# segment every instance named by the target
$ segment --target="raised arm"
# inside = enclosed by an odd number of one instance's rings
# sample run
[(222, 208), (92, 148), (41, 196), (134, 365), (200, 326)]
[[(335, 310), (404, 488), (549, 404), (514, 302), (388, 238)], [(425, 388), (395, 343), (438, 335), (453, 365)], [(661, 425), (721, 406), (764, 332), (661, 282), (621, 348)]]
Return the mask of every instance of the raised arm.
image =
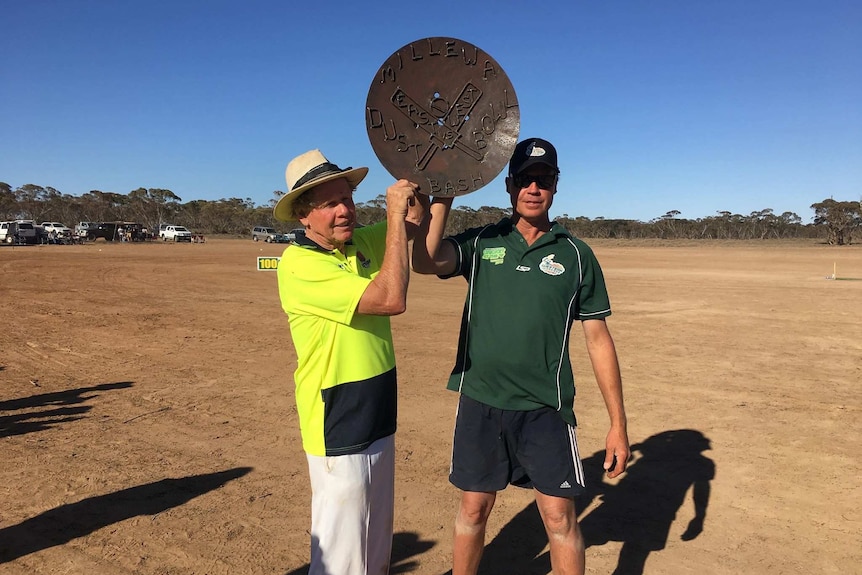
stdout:
[(397, 315), (406, 311), (406, 297), (409, 278), (409, 266), (407, 228), (406, 218), (411, 205), (415, 200), (417, 185), (406, 180), (399, 180), (387, 189), (387, 227), (384, 258), (379, 272), (366, 289), (357, 305), (357, 313), (369, 315)]
[(610, 429), (606, 438), (606, 453), (603, 467), (611, 478), (618, 476), (625, 470), (631, 453), (627, 433), (627, 422), (624, 408), (621, 375), (614, 342), (604, 319), (582, 320), (587, 349), (593, 370), (610, 418)]
[(430, 274), (447, 275), (454, 272), (457, 262), (457, 254), (454, 246), (449, 242), (442, 241), (448, 217), (454, 197), (447, 198), (436, 198), (432, 201), (413, 244), (412, 257), (412, 266), (414, 271), (421, 274)]
[(408, 210), (405, 217), (407, 237), (408, 241), (414, 240), (421, 232), (421, 226), (425, 219), (425, 217), (429, 210), (430, 202), (429, 196), (423, 193), (420, 193), (421, 189), (417, 186), (412, 200), (408, 202)]

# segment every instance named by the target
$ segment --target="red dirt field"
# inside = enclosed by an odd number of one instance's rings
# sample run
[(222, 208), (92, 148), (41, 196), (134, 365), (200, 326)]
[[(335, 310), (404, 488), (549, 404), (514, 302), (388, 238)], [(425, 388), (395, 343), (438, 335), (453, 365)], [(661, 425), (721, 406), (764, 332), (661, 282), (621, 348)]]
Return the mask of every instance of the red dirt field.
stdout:
[[(172, 575), (298, 575), (307, 572), (310, 490), (293, 399), (294, 354), (286, 319), (280, 308), (273, 272), (256, 271), (257, 256), (280, 255), (283, 246), (216, 238), (205, 244), (93, 244), (74, 246), (0, 247), (0, 574)], [(607, 417), (587, 360), (579, 325), (571, 337), (578, 389), (579, 441), (593, 484), (580, 503), (582, 528), (588, 541), (586, 572), (660, 575), (709, 574), (849, 574), (862, 570), (860, 387), (862, 380), (862, 249), (805, 242), (635, 242), (589, 240), (604, 267), (615, 313), (608, 321), (620, 354), (634, 457), (628, 472), (613, 482), (601, 477), (600, 468)], [(407, 313), (393, 319), (400, 383), (395, 532), (392, 573), (443, 574), (450, 570), (451, 532), (459, 492), (446, 481), (456, 394), (444, 390), (453, 363), (465, 282), (412, 275)], [(490, 522), (482, 574), (541, 575), (551, 573), (546, 541), (530, 492), (511, 487), (500, 494)], [(702, 496), (705, 520), (696, 522), (695, 491)]]

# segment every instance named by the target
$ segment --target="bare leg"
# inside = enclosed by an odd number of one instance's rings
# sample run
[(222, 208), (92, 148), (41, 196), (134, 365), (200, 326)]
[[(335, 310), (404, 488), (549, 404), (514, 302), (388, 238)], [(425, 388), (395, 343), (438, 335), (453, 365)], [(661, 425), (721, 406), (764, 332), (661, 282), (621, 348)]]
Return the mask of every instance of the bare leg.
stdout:
[(476, 575), (484, 548), (486, 524), (496, 498), (496, 492), (469, 492), (464, 490), (455, 523), (453, 550), (453, 566), (452, 575)]
[(546, 495), (535, 491), (537, 505), (549, 539), (552, 571), (554, 575), (585, 575), (585, 544), (578, 523), (573, 499)]

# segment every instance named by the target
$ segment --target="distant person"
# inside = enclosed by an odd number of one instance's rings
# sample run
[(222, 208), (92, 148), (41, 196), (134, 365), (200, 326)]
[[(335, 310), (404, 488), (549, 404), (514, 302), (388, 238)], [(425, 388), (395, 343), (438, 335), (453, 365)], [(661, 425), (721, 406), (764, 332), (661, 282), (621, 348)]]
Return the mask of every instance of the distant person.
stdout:
[(510, 162), (506, 185), (513, 210), (511, 218), (442, 239), (453, 198), (435, 198), (423, 228), (425, 239), (417, 238), (413, 247), (413, 269), (419, 273), (436, 274), (443, 278), (462, 276), (469, 282), (456, 360), (447, 388), (461, 394), (455, 424), (450, 482), (463, 491), (454, 529), (453, 575), (476, 574), (483, 551), (486, 525), (498, 492), (510, 484), (534, 489), (537, 506), (549, 538), (552, 570), (557, 575), (584, 574), (584, 541), (578, 525), (574, 499), (584, 488), (584, 475), (575, 434), (574, 381), (568, 349), (571, 324), (581, 321), (589, 356), (610, 417), (603, 468), (614, 478), (625, 470), (630, 454), (620, 372), (614, 342), (604, 319), (612, 313), (602, 271), (590, 247), (548, 218), (560, 174), (555, 147), (543, 139), (531, 138), (517, 144)]
[(279, 295), (288, 319), (297, 357), (295, 394), (303, 445), (307, 457), (312, 491), (311, 558), (309, 575), (385, 575), (389, 571), (394, 517), (394, 434), (396, 430), (397, 400), (395, 357), (389, 317), (405, 312), (409, 272), (408, 243), (421, 221), (424, 202), (416, 201), (418, 185), (399, 179), (386, 190), (387, 220), (370, 226), (357, 227), (353, 192), (369, 171), (367, 167), (340, 169), (316, 149), (294, 158), (285, 170), (288, 190), (273, 209), (277, 221), (299, 221), (305, 229), (283, 253), (277, 271)]

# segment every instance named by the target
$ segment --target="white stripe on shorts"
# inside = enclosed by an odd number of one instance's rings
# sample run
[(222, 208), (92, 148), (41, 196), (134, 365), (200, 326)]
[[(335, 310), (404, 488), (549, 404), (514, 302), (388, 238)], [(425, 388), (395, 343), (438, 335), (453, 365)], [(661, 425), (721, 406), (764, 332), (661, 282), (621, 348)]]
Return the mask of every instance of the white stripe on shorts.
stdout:
[(585, 479), (582, 460), (580, 458), (575, 428), (571, 425), (567, 425), (569, 432), (569, 442), (573, 460), (575, 476), (577, 482), (581, 487), (585, 487)]

